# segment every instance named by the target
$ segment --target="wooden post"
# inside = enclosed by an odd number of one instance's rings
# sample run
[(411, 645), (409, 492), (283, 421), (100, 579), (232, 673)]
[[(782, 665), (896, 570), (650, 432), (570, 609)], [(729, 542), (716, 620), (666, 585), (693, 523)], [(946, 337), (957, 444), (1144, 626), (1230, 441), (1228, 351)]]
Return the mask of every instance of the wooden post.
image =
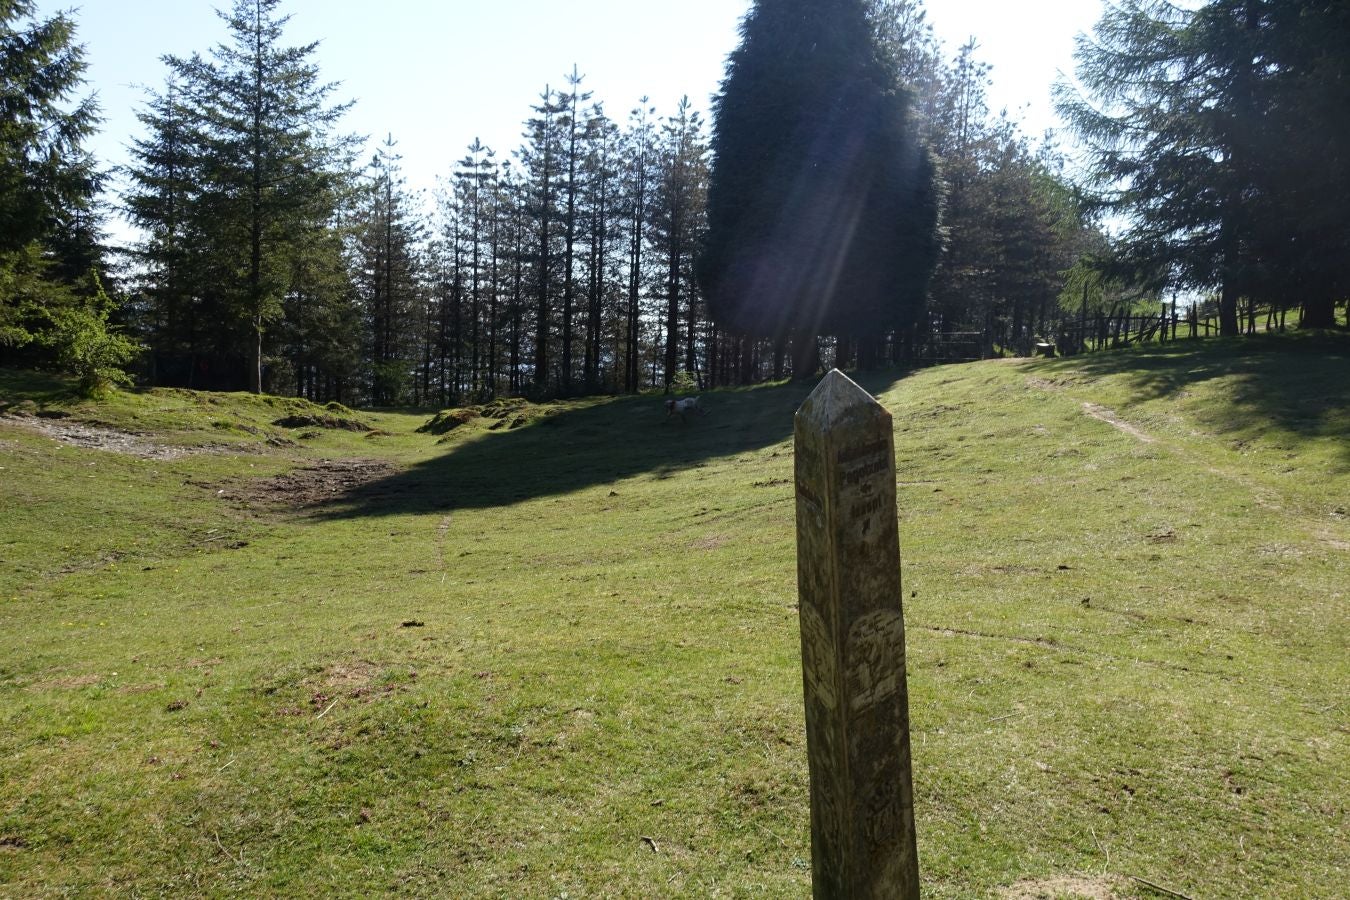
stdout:
[(795, 415), (795, 463), (799, 602), (810, 785), (814, 898), (918, 900), (919, 885), (913, 801), (892, 421), (889, 413), (866, 392), (836, 369), (828, 374)]
[(1088, 284), (1085, 277), (1083, 288), (1083, 293), (1080, 316), (1080, 346), (1078, 352), (1086, 353), (1088, 348), (1087, 343), (1088, 329), (1087, 331), (1088, 311)]

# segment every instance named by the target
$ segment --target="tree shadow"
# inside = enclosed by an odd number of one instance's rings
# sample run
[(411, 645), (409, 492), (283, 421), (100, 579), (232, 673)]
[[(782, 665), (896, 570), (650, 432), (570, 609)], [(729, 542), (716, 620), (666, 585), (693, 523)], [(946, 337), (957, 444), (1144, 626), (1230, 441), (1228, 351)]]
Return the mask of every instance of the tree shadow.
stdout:
[[(662, 395), (617, 398), (563, 407), (520, 428), (466, 436), (443, 454), (385, 478), (354, 486), (320, 512), (320, 518), (335, 519), (435, 513), (502, 506), (542, 497), (559, 495), (644, 474), (663, 479), (707, 460), (738, 455), (791, 440), (794, 413), (814, 387), (815, 382), (718, 390), (701, 395), (707, 414), (668, 419)], [(860, 376), (857, 381), (873, 395), (882, 393), (904, 375), (893, 371)]]
[(1214, 410), (1210, 419), (1225, 432), (1272, 426), (1307, 438), (1339, 439), (1347, 460), (1350, 456), (1350, 399), (1350, 332), (1314, 332), (1219, 339), (1187, 340), (1117, 352), (1077, 355), (1043, 363), (1049, 372), (1082, 373), (1092, 377), (1123, 376), (1143, 400), (1184, 397), (1186, 392), (1215, 379), (1233, 379), (1228, 395), (1228, 403)]

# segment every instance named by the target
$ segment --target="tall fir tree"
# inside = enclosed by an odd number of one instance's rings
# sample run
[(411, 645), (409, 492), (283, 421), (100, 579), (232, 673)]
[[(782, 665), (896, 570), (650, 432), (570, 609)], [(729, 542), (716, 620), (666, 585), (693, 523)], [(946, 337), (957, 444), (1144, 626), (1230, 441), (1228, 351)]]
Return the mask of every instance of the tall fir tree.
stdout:
[(642, 327), (642, 292), (646, 262), (645, 248), (658, 172), (656, 127), (653, 120), (655, 111), (645, 96), (640, 99), (639, 106), (631, 111), (624, 143), (627, 162), (622, 179), (624, 217), (627, 234), (627, 278), (624, 323), (624, 391), (635, 394), (641, 387)]
[(580, 91), (580, 85), (584, 78), (575, 67), (566, 80), (570, 91), (556, 97), (562, 113), (560, 124), (565, 133), (562, 145), (564, 152), (566, 174), (563, 190), (564, 236), (562, 266), (562, 289), (560, 382), (559, 389), (563, 396), (570, 395), (573, 387), (575, 302), (575, 272), (578, 213), (577, 205), (580, 187), (578, 179), (581, 172), (581, 146), (587, 126), (581, 115), (581, 105), (591, 99), (592, 93)]
[(601, 105), (596, 103), (589, 112), (584, 160), (586, 173), (584, 201), (587, 221), (586, 231), (589, 245), (586, 256), (587, 285), (586, 290), (585, 346), (583, 364), (583, 388), (588, 394), (600, 390), (606, 350), (605, 338), (605, 315), (611, 299), (614, 269), (613, 250), (618, 234), (617, 208), (619, 195), (620, 137), (618, 126), (607, 117)]
[(1077, 54), (1077, 85), (1059, 85), (1059, 107), (1089, 151), (1098, 206), (1127, 220), (1114, 271), (1153, 286), (1218, 291), (1221, 334), (1239, 334), (1239, 300), (1304, 305), (1306, 325), (1330, 325), (1335, 301), (1350, 288), (1344, 249), (1350, 226), (1344, 203), (1326, 200), (1347, 186), (1345, 110), (1350, 91), (1345, 87), (1350, 19), (1344, 5), (1282, 0), (1215, 0), (1190, 9), (1160, 0), (1128, 0), (1104, 13), (1093, 39), (1081, 38)]
[(284, 315), (284, 301), (298, 269), (296, 256), (319, 244), (315, 234), (330, 226), (349, 177), (353, 139), (334, 132), (348, 105), (331, 103), (334, 86), (322, 82), (312, 58), (318, 44), (286, 47), (283, 34), (290, 17), (279, 13), (280, 0), (236, 0), (231, 10), (219, 12), (228, 29), (228, 40), (212, 50), (211, 57), (164, 58), (172, 76), (182, 88), (185, 108), (200, 138), (196, 163), (201, 181), (196, 211), (214, 295), (208, 299), (227, 326), (232, 355), (247, 361), (242, 368), (244, 385), (257, 392), (263, 389), (270, 328)]
[(466, 335), (468, 341), (469, 365), (468, 388), (472, 396), (478, 396), (485, 381), (484, 364), (492, 354), (483, 338), (492, 336), (494, 326), (485, 316), (496, 291), (495, 251), (496, 223), (498, 215), (496, 185), (498, 170), (494, 151), (475, 139), (459, 162), (455, 177), (456, 192), (460, 206), (460, 226), (466, 249), (468, 296)]
[(868, 341), (914, 322), (937, 256), (937, 196), (933, 163), (916, 138), (908, 93), (898, 85), (893, 65), (877, 41), (864, 0), (759, 0), (742, 23), (740, 46), (733, 52), (715, 107), (712, 172), (708, 203), (709, 232), (699, 271), (713, 316), (737, 331), (777, 338), (796, 335), (795, 375), (806, 376), (814, 369), (815, 336), (834, 332)]
[(368, 397), (374, 404), (385, 406), (408, 402), (419, 392), (414, 374), (420, 350), (422, 293), (421, 276), (421, 245), (424, 239), (423, 229), (406, 194), (395, 143), (391, 134), (378, 150), (371, 166), (371, 179), (358, 233), (358, 288), (367, 324)]
[(210, 310), (202, 308), (207, 294), (201, 256), (206, 242), (200, 219), (203, 151), (200, 121), (184, 100), (182, 88), (171, 78), (160, 93), (151, 93), (137, 117), (146, 132), (131, 144), (132, 164), (124, 171), (131, 187), (123, 199), (123, 209), (130, 222), (141, 230), (142, 237), (128, 252), (137, 273), (138, 319), (142, 334), (153, 350), (151, 377), (193, 387), (194, 355), (202, 352), (225, 323), (209, 321)]
[(700, 299), (693, 275), (693, 260), (704, 237), (707, 182), (707, 148), (701, 116), (693, 109), (688, 97), (683, 97), (675, 113), (663, 122), (658, 150), (660, 169), (652, 220), (653, 244), (663, 261), (662, 286), (665, 302), (665, 341), (662, 383), (668, 391), (680, 370), (695, 374), (701, 371), (696, 352)]
[(86, 66), (83, 47), (75, 41), (75, 23), (68, 13), (40, 19), (31, 0), (0, 0), (0, 348), (22, 346), (54, 328), (51, 313), (59, 306), (78, 305), (78, 294), (94, 296), (99, 292), (89, 275), (102, 269), (101, 231), (96, 200), (102, 177), (85, 145), (101, 122), (93, 96), (80, 97)]
[(567, 104), (547, 85), (533, 108), (535, 115), (527, 121), (526, 142), (518, 154), (529, 184), (528, 215), (534, 226), (532, 272), (534, 295), (534, 359), (531, 390), (537, 396), (548, 394), (552, 386), (562, 380), (550, 377), (550, 365), (554, 315), (553, 302), (556, 291), (556, 270), (559, 266), (558, 242), (560, 237), (561, 196), (566, 183), (564, 171), (565, 142), (564, 132)]

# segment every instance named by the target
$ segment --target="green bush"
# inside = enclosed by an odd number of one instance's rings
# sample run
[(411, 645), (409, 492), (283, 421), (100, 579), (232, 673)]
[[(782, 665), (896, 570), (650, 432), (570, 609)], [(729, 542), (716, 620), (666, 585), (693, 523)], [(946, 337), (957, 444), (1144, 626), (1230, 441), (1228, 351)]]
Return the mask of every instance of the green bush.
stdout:
[(684, 393), (694, 392), (698, 390), (698, 382), (696, 376), (692, 373), (686, 370), (680, 370), (672, 377), (671, 386), (671, 390), (675, 392)]
[(77, 377), (79, 390), (84, 396), (98, 396), (119, 385), (131, 385), (131, 380), (125, 369), (141, 351), (141, 346), (109, 326), (108, 316), (113, 304), (93, 274), (94, 295), (86, 302), (52, 310), (49, 315), (53, 328), (41, 338), (55, 352), (58, 364)]

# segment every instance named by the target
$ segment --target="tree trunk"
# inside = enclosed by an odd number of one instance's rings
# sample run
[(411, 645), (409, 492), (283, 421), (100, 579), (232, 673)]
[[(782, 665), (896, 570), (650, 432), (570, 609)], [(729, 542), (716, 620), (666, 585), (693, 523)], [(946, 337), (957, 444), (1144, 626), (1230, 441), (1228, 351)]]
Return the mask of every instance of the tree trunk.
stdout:
[(792, 345), (793, 352), (792, 373), (793, 381), (808, 381), (816, 375), (820, 367), (820, 358), (818, 340), (815, 335), (798, 333), (794, 335)]
[(253, 392), (260, 395), (263, 391), (263, 331), (262, 318), (260, 314), (254, 317), (255, 338), (253, 374), (255, 378), (253, 386)]
[(1305, 299), (1302, 317), (1300, 323), (1300, 328), (1330, 328), (1335, 327), (1335, 301), (1328, 296)]
[(1240, 324), (1238, 312), (1238, 292), (1236, 287), (1230, 279), (1226, 279), (1222, 287), (1219, 308), (1220, 336), (1236, 336), (1240, 334)]

